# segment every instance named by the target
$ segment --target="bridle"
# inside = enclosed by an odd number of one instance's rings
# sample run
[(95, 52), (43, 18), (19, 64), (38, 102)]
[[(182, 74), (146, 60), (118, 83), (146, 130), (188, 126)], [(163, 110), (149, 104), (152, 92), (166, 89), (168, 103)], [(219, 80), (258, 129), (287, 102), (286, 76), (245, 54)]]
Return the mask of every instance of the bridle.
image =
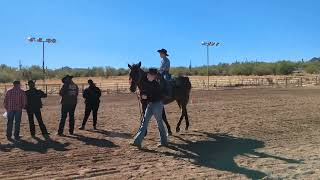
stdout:
[[(139, 69), (138, 67), (137, 71), (139, 71), (139, 78), (137, 78), (137, 80), (133, 78), (130, 75), (129, 82), (131, 86), (133, 82), (136, 86), (136, 90), (138, 88), (140, 92), (140, 90), (139, 83), (140, 85), (143, 78), (143, 72), (140, 67)], [(140, 96), (138, 92), (137, 91), (133, 92), (135, 93), (137, 98), (140, 113), (140, 117), (141, 121), (143, 116), (144, 116), (143, 113), (141, 102)]]
[(129, 80), (130, 85), (132, 85), (132, 82), (136, 85), (139, 90), (140, 90), (139, 84), (140, 85), (143, 78), (143, 73), (144, 73), (142, 69), (140, 68), (137, 69), (137, 70), (139, 73), (139, 77), (136, 79), (132, 78), (130, 75)]

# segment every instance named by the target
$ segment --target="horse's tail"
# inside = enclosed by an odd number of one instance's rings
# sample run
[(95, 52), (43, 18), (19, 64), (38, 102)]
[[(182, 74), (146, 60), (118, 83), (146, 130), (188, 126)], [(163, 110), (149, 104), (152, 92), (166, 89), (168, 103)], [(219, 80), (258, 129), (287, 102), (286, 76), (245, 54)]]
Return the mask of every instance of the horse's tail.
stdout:
[(192, 87), (189, 77), (185, 77), (186, 79), (186, 83), (185, 81), (186, 88), (190, 91)]
[(182, 94), (184, 94), (186, 102), (187, 103), (188, 103), (190, 96), (191, 89), (192, 87), (189, 77), (183, 76), (180, 77), (182, 81), (182, 88), (183, 86)]

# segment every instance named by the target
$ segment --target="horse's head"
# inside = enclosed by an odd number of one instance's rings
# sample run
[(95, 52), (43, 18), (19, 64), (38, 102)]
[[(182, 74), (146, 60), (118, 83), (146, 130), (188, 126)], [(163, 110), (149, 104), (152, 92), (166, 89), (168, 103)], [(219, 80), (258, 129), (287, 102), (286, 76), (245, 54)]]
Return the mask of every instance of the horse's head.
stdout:
[(132, 92), (136, 92), (137, 87), (138, 85), (141, 81), (143, 77), (143, 71), (141, 69), (141, 62), (137, 63), (139, 64), (134, 64), (132, 65), (128, 64), (128, 66), (130, 70), (129, 76), (130, 86), (130, 91)]

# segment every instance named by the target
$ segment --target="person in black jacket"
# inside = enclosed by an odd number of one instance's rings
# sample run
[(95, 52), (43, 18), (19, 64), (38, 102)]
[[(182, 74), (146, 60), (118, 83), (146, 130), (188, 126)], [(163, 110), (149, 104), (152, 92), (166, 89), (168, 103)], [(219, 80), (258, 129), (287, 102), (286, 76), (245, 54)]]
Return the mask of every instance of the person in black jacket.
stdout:
[(34, 116), (37, 118), (40, 129), (42, 133), (45, 138), (49, 138), (49, 134), (45, 125), (43, 122), (41, 113), (42, 103), (41, 98), (45, 98), (48, 96), (43, 91), (36, 89), (35, 84), (36, 83), (32, 80), (31, 80), (29, 81), (28, 82), (29, 90), (26, 91), (27, 101), (26, 109), (28, 116), (29, 123), (31, 136), (34, 137), (35, 137), (35, 131)]
[(57, 135), (62, 136), (63, 136), (65, 123), (66, 119), (69, 114), (69, 134), (72, 135), (74, 134), (75, 115), (75, 111), (77, 104), (77, 98), (79, 93), (79, 89), (77, 85), (72, 81), (73, 76), (66, 75), (62, 80), (63, 85), (61, 89), (60, 90), (59, 94), (61, 97), (61, 117), (59, 125), (59, 127)]
[(147, 77), (148, 80), (143, 82), (143, 86), (141, 89), (141, 98), (147, 101), (148, 101), (148, 103), (142, 122), (138, 132), (134, 138), (134, 142), (130, 145), (136, 146), (140, 148), (143, 140), (145, 136), (149, 122), (153, 115), (156, 119), (160, 136), (160, 146), (167, 146), (167, 134), (164, 126), (163, 123), (162, 117), (163, 105), (162, 101), (163, 91), (159, 84), (156, 80), (157, 76), (157, 69), (150, 68)]
[(97, 87), (96, 86), (94, 82), (90, 79), (91, 80), (88, 80), (89, 87), (85, 89), (83, 93), (83, 97), (85, 100), (85, 113), (82, 125), (79, 129), (84, 131), (86, 123), (90, 115), (90, 114), (92, 110), (93, 118), (93, 127), (96, 131), (97, 119), (97, 115), (99, 107), (101, 94), (101, 90)]

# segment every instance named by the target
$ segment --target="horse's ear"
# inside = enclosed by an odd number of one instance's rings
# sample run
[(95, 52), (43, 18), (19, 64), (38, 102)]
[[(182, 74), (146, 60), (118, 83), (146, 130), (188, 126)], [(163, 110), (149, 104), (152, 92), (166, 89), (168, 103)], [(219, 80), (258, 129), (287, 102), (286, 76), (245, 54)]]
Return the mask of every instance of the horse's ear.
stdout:
[(128, 63), (128, 68), (131, 69), (133, 67), (129, 64)]
[(139, 67), (141, 67), (141, 60), (138, 64)]

